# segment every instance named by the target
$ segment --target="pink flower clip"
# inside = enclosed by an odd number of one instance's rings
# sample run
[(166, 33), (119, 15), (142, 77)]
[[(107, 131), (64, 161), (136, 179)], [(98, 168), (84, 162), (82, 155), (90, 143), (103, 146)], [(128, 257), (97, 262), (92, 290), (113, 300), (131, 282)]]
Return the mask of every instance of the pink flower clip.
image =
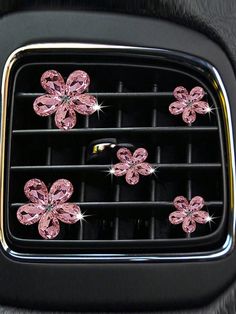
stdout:
[(90, 79), (87, 73), (81, 70), (78, 70), (71, 73), (67, 79), (66, 84), (60, 73), (54, 70), (48, 70), (41, 75), (41, 85), (48, 93), (36, 98), (33, 104), (34, 111), (40, 116), (48, 116), (56, 112), (55, 117), (55, 123), (58, 128), (67, 130), (73, 128), (76, 123), (76, 112), (83, 115), (90, 115), (100, 109), (97, 99), (93, 96), (87, 93), (81, 94), (86, 90), (90, 83)]
[(31, 225), (38, 222), (38, 231), (41, 236), (46, 239), (54, 239), (59, 234), (60, 228), (59, 221), (68, 224), (73, 224), (82, 219), (83, 216), (78, 205), (71, 203), (66, 203), (73, 193), (73, 186), (70, 181), (64, 179), (60, 179), (54, 182), (51, 187), (49, 192), (44, 182), (38, 179), (32, 179), (27, 181), (24, 187), (24, 192), (26, 196), (31, 202), (20, 207), (17, 212), (17, 218), (19, 222), (25, 225)]
[(204, 114), (208, 113), (212, 110), (211, 109), (208, 103), (202, 100), (205, 94), (203, 88), (199, 87), (195, 87), (188, 93), (187, 89), (181, 86), (175, 88), (173, 94), (177, 101), (174, 102), (170, 104), (169, 109), (170, 113), (174, 115), (177, 115), (182, 113), (182, 118), (185, 123), (189, 124), (193, 123), (196, 119), (196, 113), (200, 114)]
[(178, 210), (173, 212), (169, 215), (169, 219), (170, 223), (176, 225), (182, 223), (182, 228), (185, 232), (189, 234), (195, 231), (196, 227), (196, 223), (205, 224), (210, 221), (210, 217), (208, 212), (200, 210), (203, 208), (204, 204), (204, 200), (201, 196), (196, 196), (191, 199), (190, 204), (188, 201), (185, 197), (181, 196), (177, 196), (174, 200), (173, 203), (174, 207)]
[(154, 170), (149, 163), (143, 161), (147, 160), (148, 154), (147, 150), (143, 148), (139, 148), (134, 151), (133, 156), (130, 150), (126, 148), (120, 148), (117, 152), (117, 157), (121, 162), (114, 165), (111, 170), (111, 173), (118, 177), (121, 176), (126, 175), (126, 182), (131, 185), (136, 185), (139, 181), (139, 176), (140, 174), (145, 176), (149, 175), (154, 172)]

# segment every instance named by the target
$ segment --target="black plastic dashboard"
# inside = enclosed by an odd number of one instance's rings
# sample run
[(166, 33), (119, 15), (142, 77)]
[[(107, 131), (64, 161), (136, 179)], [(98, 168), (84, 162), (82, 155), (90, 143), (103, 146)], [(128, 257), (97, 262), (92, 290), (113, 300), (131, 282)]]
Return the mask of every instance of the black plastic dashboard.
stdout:
[[(86, 262), (64, 263), (52, 262), (39, 264), (19, 261), (9, 258), (2, 250), (0, 258), (0, 277), (2, 284), (0, 288), (0, 303), (4, 304), (38, 309), (112, 311), (143, 311), (165, 309), (180, 309), (205, 305), (222, 293), (233, 281), (235, 277), (235, 250), (226, 257), (211, 261), (167, 263), (90, 263)], [(208, 38), (201, 34), (174, 23), (150, 18), (126, 16), (117, 14), (80, 12), (59, 12), (47, 11), (21, 13), (4, 16), (0, 21), (1, 34), (1, 46), (0, 67), (2, 71), (6, 59), (12, 51), (21, 46), (28, 44), (42, 42), (76, 42), (123, 45), (169, 49), (184, 52), (207, 60), (217, 68), (225, 85), (231, 106), (232, 122), (235, 126), (235, 109), (233, 105), (236, 94), (234, 73), (228, 57), (218, 45)]]

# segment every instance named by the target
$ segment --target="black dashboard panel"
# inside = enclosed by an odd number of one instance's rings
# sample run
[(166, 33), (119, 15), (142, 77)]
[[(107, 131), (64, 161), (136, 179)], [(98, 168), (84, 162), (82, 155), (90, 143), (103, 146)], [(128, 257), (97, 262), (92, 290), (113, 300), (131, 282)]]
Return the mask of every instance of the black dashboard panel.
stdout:
[[(20, 262), (10, 259), (2, 250), (0, 258), (0, 278), (3, 283), (0, 288), (0, 302), (4, 304), (43, 309), (92, 310), (96, 311), (113, 310), (149, 310), (187, 308), (191, 303), (191, 306), (200, 306), (217, 297), (234, 280), (236, 255), (235, 251), (224, 259), (212, 261), (172, 263), (134, 263), (118, 264), (106, 263), (102, 264), (76, 263), (65, 264), (59, 263), (40, 263)], [(145, 18), (120, 15), (79, 12), (50, 12), (37, 12), (20, 13), (3, 17), (0, 23), (1, 52), (0, 61), (1, 70), (9, 54), (15, 49), (26, 44), (41, 42), (86, 42), (163, 48), (186, 52), (207, 60), (217, 68), (224, 81), (230, 101), (234, 126), (235, 124), (235, 109), (232, 105), (236, 96), (235, 81), (233, 70), (225, 54), (220, 47), (203, 35), (169, 22)]]

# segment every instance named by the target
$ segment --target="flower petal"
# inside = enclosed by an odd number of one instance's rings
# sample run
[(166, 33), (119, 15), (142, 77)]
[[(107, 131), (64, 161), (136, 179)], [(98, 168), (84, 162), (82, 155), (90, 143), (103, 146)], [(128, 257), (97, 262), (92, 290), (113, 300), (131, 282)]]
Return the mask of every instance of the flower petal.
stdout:
[(50, 94), (55, 95), (64, 95), (66, 86), (63, 78), (60, 73), (54, 70), (49, 70), (45, 72), (44, 72), (41, 77), (41, 84), (44, 89)]
[(82, 93), (86, 90), (90, 83), (90, 79), (88, 74), (84, 71), (80, 70), (76, 70), (70, 74), (66, 82), (66, 85), (67, 93), (72, 96), (77, 95)]
[(208, 103), (203, 101), (197, 101), (199, 102), (194, 102), (194, 105), (193, 105), (195, 112), (199, 113), (200, 114), (204, 114), (208, 113), (210, 108)]
[(126, 182), (131, 185), (134, 185), (138, 183), (139, 181), (139, 174), (133, 167), (129, 169), (128, 170), (126, 174)]
[(55, 117), (55, 123), (58, 128), (66, 130), (71, 129), (76, 125), (76, 120), (77, 122), (75, 111), (67, 106), (66, 104), (62, 104), (58, 109), (56, 112)]
[(190, 217), (186, 217), (183, 222), (182, 226), (182, 230), (183, 228), (184, 232), (189, 233), (191, 233), (195, 231), (196, 227), (196, 222)]
[(59, 222), (57, 218), (54, 215), (52, 211), (46, 211), (42, 216), (39, 222), (38, 227), (39, 234), (45, 239), (53, 239), (59, 234), (60, 228)]
[(185, 108), (182, 115), (183, 121), (188, 124), (189, 124), (193, 123), (196, 119), (196, 114), (194, 110), (191, 106), (189, 106)]
[(195, 198), (194, 196), (190, 202), (190, 210), (198, 211), (201, 210), (205, 203), (203, 198), (200, 196), (195, 196)]
[(17, 218), (21, 224), (27, 225), (31, 225), (39, 221), (42, 215), (45, 211), (45, 209), (42, 205), (33, 203), (29, 203), (29, 204), (22, 205), (17, 211)]
[(190, 91), (190, 100), (193, 101), (199, 101), (204, 97), (205, 93), (203, 88), (201, 87), (197, 87), (199, 86), (195, 87)]
[(141, 163), (137, 165), (136, 164), (135, 168), (138, 172), (140, 174), (144, 176), (146, 176), (150, 175), (153, 171), (153, 169), (149, 163)]
[(74, 96), (71, 100), (71, 105), (74, 110), (83, 115), (90, 115), (97, 111), (98, 107), (97, 108), (98, 104), (96, 97), (93, 96), (88, 94), (82, 94), (78, 96)]
[(60, 204), (56, 206), (53, 210), (57, 218), (64, 223), (69, 224), (73, 224), (80, 220), (82, 218), (82, 214), (81, 213), (80, 208), (77, 204), (71, 203), (63, 203), (65, 204)]
[(146, 149), (142, 148), (139, 148), (135, 150), (133, 155), (133, 159), (135, 163), (140, 163), (144, 162), (147, 158), (148, 157), (148, 153)]
[(130, 150), (126, 148), (120, 148), (117, 152), (117, 157), (120, 161), (124, 163), (131, 162), (132, 160), (132, 154)]
[(40, 116), (48, 116), (52, 114), (56, 111), (58, 106), (61, 102), (61, 99), (58, 97), (59, 96), (46, 94), (37, 98), (36, 98), (33, 104), (34, 111)]
[(181, 114), (183, 112), (187, 105), (188, 104), (183, 101), (177, 101), (172, 103), (171, 103), (169, 107), (169, 110), (171, 114), (176, 115)]
[(33, 203), (37, 203), (44, 204), (44, 205), (48, 203), (48, 190), (44, 182), (38, 179), (32, 179), (28, 181), (27, 181), (24, 187), (24, 192), (27, 198)]
[(128, 169), (131, 167), (126, 163), (118, 163), (114, 165), (112, 169), (114, 171), (114, 175), (120, 177), (118, 176), (122, 176), (126, 174)]
[(182, 86), (179, 86), (175, 88), (173, 92), (174, 97), (178, 100), (180, 101), (187, 100), (188, 100), (189, 96), (189, 94), (187, 90), (187, 89)]
[(172, 212), (169, 216), (169, 219), (170, 223), (174, 224), (175, 225), (182, 223), (186, 216), (186, 214), (182, 211), (176, 211)]
[(209, 220), (209, 213), (205, 211), (198, 210), (198, 211), (193, 212), (192, 215), (193, 219), (198, 223), (202, 224), (206, 224)]
[(70, 198), (73, 193), (73, 186), (71, 182), (65, 179), (60, 179), (56, 181), (52, 184), (52, 185), (49, 192), (49, 203), (55, 206), (55, 205), (64, 203)]
[(188, 210), (189, 204), (188, 200), (184, 197), (182, 196), (178, 196), (174, 199), (173, 204), (177, 210), (182, 211)]

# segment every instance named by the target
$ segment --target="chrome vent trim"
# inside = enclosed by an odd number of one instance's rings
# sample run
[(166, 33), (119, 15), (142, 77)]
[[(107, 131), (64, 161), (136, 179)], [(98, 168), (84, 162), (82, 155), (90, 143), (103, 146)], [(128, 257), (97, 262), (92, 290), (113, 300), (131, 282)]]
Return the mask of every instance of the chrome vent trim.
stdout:
[[(1, 243), (6, 253), (11, 255), (11, 257), (19, 259), (39, 261), (52, 260), (62, 261), (66, 260), (75, 261), (89, 261), (93, 262), (100, 261), (107, 262), (112, 261), (123, 262), (127, 261), (138, 262), (169, 261), (180, 261), (210, 259), (214, 259), (222, 257), (230, 253), (234, 245), (235, 231), (235, 199), (234, 195), (235, 183), (235, 157), (234, 153), (232, 125), (230, 111), (230, 107), (226, 92), (221, 77), (215, 68), (207, 62), (192, 56), (163, 49), (134, 47), (90, 44), (64, 43), (56, 44), (46, 43), (25, 46), (18, 49), (11, 54), (6, 63), (3, 74), (2, 83), (2, 106), (1, 129), (1, 174), (1, 184), (0, 188), (1, 196), (1, 202), (0, 206), (1, 216)], [(23, 54), (34, 51), (50, 50), (51, 49), (72, 49), (106, 51), (123, 51), (147, 54), (160, 54), (168, 60), (170, 57), (180, 63), (187, 61), (193, 66), (201, 70), (206, 71), (211, 79), (213, 85), (220, 98), (224, 116), (225, 130), (227, 143), (228, 171), (229, 185), (230, 189), (229, 194), (229, 218), (230, 223), (226, 240), (219, 250), (206, 253), (186, 254), (156, 254), (151, 256), (148, 254), (140, 254), (140, 257), (136, 254), (90, 254), (37, 254), (17, 253), (10, 249), (5, 239), (3, 219), (4, 197), (4, 178), (6, 126), (6, 110), (8, 95), (8, 90), (9, 76), (12, 66), (19, 57)]]

